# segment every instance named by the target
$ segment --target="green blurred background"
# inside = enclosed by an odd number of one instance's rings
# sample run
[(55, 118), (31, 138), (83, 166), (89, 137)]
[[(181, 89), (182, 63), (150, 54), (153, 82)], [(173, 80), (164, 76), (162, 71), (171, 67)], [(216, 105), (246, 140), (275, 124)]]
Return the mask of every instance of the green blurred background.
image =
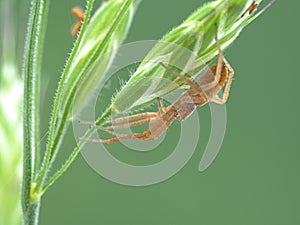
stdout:
[[(198, 108), (198, 113), (201, 120), (201, 135), (198, 147), (192, 158), (182, 170), (170, 179), (161, 183), (145, 187), (130, 187), (112, 183), (94, 172), (80, 155), (69, 169), (49, 190), (43, 198), (40, 219), (40, 225), (122, 224), (163, 225), (201, 224), (210, 225), (224, 224), (263, 225), (293, 225), (300, 224), (300, 185), (298, 172), (300, 171), (299, 153), (300, 100), (299, 93), (300, 76), (298, 68), (299, 52), (299, 29), (295, 26), (298, 20), (300, 1), (278, 1), (268, 11), (246, 28), (234, 43), (225, 53), (235, 70), (236, 74), (227, 106), (227, 126), (226, 135), (219, 155), (212, 165), (203, 173), (198, 172), (198, 164), (210, 134), (210, 114), (209, 107)], [(54, 91), (73, 41), (69, 31), (76, 20), (70, 13), (71, 7), (79, 5), (84, 7), (84, 0), (70, 0), (66, 1), (51, 1), (43, 67), (43, 82), (45, 86), (42, 104), (42, 135), (46, 134)], [(206, 1), (200, 0), (179, 1), (169, 0), (143, 0), (138, 10), (126, 42), (145, 40), (156, 40), (179, 23)], [(137, 164), (161, 160), (170, 154), (171, 150), (158, 149), (153, 153), (135, 153), (116, 144), (109, 147), (119, 159)], [(75, 144), (71, 129), (59, 159), (58, 168)], [(178, 138), (177, 130), (178, 122), (168, 132), (168, 141), (176, 142)]]

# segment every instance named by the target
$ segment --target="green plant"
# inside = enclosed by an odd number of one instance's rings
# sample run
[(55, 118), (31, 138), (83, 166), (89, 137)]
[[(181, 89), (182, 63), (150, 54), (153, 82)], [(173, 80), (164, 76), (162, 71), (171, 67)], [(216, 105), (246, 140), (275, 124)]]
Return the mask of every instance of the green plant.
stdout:
[[(85, 80), (87, 76), (93, 76), (93, 69), (103, 73), (109, 65), (108, 61), (104, 61), (102, 57), (105, 53), (119, 45), (124, 38), (130, 25), (131, 19), (139, 1), (133, 0), (116, 0), (105, 3), (100, 7), (87, 27), (88, 20), (95, 0), (90, 0), (87, 2), (86, 13), (82, 26), (64, 70), (61, 76), (54, 101), (53, 109), (49, 125), (49, 132), (46, 150), (42, 163), (38, 166), (38, 159), (40, 154), (40, 150), (38, 146), (39, 136), (39, 95), (41, 66), (42, 53), (45, 29), (47, 18), (48, 4), (48, 0), (33, 0), (31, 8), (26, 42), (25, 47), (23, 77), (24, 75), (24, 135), (23, 168), (22, 205), (25, 224), (37, 224), (41, 196), (57, 177), (57, 175), (51, 178), (47, 179), (48, 173), (59, 149), (66, 130), (71, 120), (72, 103), (80, 82)], [(59, 173), (59, 175), (66, 170), (70, 163), (67, 163)], [(75, 158), (74, 153), (69, 158)]]
[[(86, 13), (80, 32), (77, 37), (60, 79), (54, 101), (49, 125), (47, 145), (45, 151), (41, 151), (39, 144), (40, 137), (39, 128), (39, 101), (42, 57), (49, 4), (49, 0), (32, 0), (27, 32), (24, 54), (24, 64), (23, 68), (24, 86), (23, 113), (23, 164), (22, 207), (24, 224), (38, 224), (38, 219), (41, 197), (44, 193), (67, 169), (79, 153), (85, 142), (79, 142), (60, 170), (49, 177), (49, 173), (59, 151), (67, 129), (72, 120), (73, 114), (80, 110), (84, 101), (91, 95), (91, 90), (97, 87), (97, 83), (108, 68), (114, 57), (111, 52), (121, 44), (125, 38), (140, 0), (112, 0), (102, 4), (88, 24), (94, 0), (87, 0)], [(170, 42), (188, 49), (195, 53), (197, 57), (192, 61), (191, 70), (195, 72), (201, 70), (202, 62), (209, 63), (217, 56), (214, 37), (216, 23), (220, 28), (220, 43), (223, 49), (233, 42), (242, 29), (263, 12), (256, 14), (251, 13), (261, 1), (243, 0), (220, 0), (207, 4), (194, 12), (189, 18), (162, 38), (162, 42)], [(163, 58), (173, 52), (169, 62), (175, 63), (181, 58), (179, 49), (162, 48), (158, 43), (149, 53), (129, 81), (114, 98), (111, 104), (103, 115), (99, 117), (96, 123), (101, 124), (109, 117), (111, 113), (135, 110), (149, 104), (156, 98), (171, 92), (175, 88), (162, 85), (151, 94), (154, 94), (137, 104), (135, 103), (146, 90), (134, 88), (146, 80), (151, 86), (151, 81), (154, 76), (165, 76), (169, 79), (174, 79), (158, 64), (147, 64), (148, 61), (154, 58)], [(96, 129), (90, 128), (83, 138), (88, 138)], [(38, 162), (42, 152), (45, 152), (42, 162)], [(133, 97), (124, 99), (124, 95)], [(77, 103), (73, 104), (76, 95)]]

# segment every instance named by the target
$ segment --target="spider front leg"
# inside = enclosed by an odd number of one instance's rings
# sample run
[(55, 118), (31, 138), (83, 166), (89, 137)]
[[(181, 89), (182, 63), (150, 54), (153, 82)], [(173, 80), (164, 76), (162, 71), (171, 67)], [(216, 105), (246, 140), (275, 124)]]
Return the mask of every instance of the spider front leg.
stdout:
[[(104, 124), (113, 124), (110, 126), (104, 126), (106, 127), (100, 126), (95, 126), (98, 128), (102, 130), (112, 129), (117, 128), (127, 128), (144, 124), (149, 124), (151, 121), (151, 119), (161, 117), (166, 111), (166, 110), (163, 105), (161, 98), (157, 98), (158, 112), (154, 113), (155, 112), (148, 112), (119, 118), (105, 122)], [(122, 122), (127, 122), (129, 123), (119, 124), (120, 123), (124, 123)], [(132, 120), (138, 120), (136, 121), (130, 121)]]
[[(160, 98), (157, 99), (158, 105), (158, 111), (160, 112), (154, 113), (142, 113), (134, 115), (119, 118), (105, 122), (104, 124), (111, 124), (111, 126), (95, 126), (95, 128), (103, 131), (111, 135), (115, 136), (115, 138), (107, 139), (106, 140), (100, 139), (81, 139), (82, 141), (98, 143), (104, 143), (109, 144), (123, 140), (132, 139), (153, 140), (159, 137), (169, 125), (165, 126), (166, 124), (161, 117), (165, 114), (166, 110), (163, 105), (163, 103)], [(142, 133), (124, 134), (120, 134), (111, 130), (118, 129), (128, 128), (145, 124), (153, 124), (149, 129)], [(90, 124), (94, 125), (94, 122), (85, 121), (87, 122), (80, 122), (83, 124)], [(171, 120), (169, 124), (172, 122)], [(136, 120), (138, 121), (131, 121)]]
[(106, 129), (102, 127), (95, 127), (98, 129), (102, 130), (111, 135), (115, 136), (114, 138), (106, 139), (105, 140), (101, 139), (79, 139), (82, 141), (97, 143), (103, 143), (110, 144), (116, 142), (118, 142), (124, 140), (132, 139), (149, 140), (154, 140), (158, 138), (170, 125), (173, 121), (175, 117), (173, 116), (166, 121), (162, 120), (164, 119), (159, 117), (155, 118), (151, 121), (152, 123), (151, 127), (142, 133), (122, 134), (117, 133), (117, 132)]
[[(114, 124), (119, 124), (134, 120), (138, 120), (139, 121), (130, 122), (128, 123), (133, 123), (135, 124), (140, 121), (144, 119), (148, 119), (158, 117), (160, 116), (159, 113), (153, 113), (145, 112), (147, 113), (142, 113), (134, 115), (132, 115), (115, 119), (107, 121), (103, 124), (112, 124), (112, 126), (107, 126), (102, 128), (108, 128), (114, 126)], [(79, 121), (80, 124), (84, 124), (95, 125), (95, 122), (91, 121)]]

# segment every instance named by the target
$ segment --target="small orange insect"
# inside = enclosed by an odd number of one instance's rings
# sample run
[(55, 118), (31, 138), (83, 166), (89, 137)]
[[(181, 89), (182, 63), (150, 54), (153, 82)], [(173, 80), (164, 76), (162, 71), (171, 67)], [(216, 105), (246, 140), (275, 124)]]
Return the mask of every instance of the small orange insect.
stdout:
[[(73, 8), (72, 8), (71, 12), (77, 19), (78, 20), (74, 25), (71, 30), (71, 33), (74, 38), (76, 37), (80, 29), (81, 29), (82, 23), (85, 17), (85, 15), (84, 11), (81, 7), (77, 6)], [(103, 0), (103, 2), (107, 2), (110, 0)], [(90, 19), (89, 20), (90, 22)]]
[(82, 8), (77, 6), (77, 7), (72, 8), (72, 13), (77, 19), (78, 20), (74, 25), (71, 30), (71, 33), (74, 38), (76, 37), (78, 33), (81, 28), (83, 20), (84, 20), (85, 16), (84, 12)]

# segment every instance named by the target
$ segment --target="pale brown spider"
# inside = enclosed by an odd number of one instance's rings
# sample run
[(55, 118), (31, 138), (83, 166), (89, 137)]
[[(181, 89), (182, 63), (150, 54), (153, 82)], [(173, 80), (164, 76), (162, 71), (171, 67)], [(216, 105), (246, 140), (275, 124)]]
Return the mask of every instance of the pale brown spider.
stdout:
[[(207, 71), (200, 78), (194, 82), (185, 76), (177, 73), (169, 68), (164, 63), (160, 63), (166, 70), (175, 76), (183, 80), (189, 87), (174, 103), (165, 108), (164, 109), (162, 101), (158, 98), (158, 112), (147, 112), (129, 116), (123, 117), (108, 121), (103, 124), (104, 126), (95, 126), (95, 128), (99, 129), (116, 137), (104, 140), (100, 139), (80, 139), (83, 141), (109, 144), (123, 140), (129, 139), (152, 140), (157, 139), (172, 123), (176, 119), (182, 121), (191, 115), (197, 106), (202, 106), (209, 102), (214, 102), (218, 104), (224, 104), (228, 98), (234, 72), (232, 68), (224, 57), (218, 41), (217, 31), (215, 37), (219, 55), (217, 64), (214, 65)], [(141, 125), (144, 124), (150, 124), (150, 128), (142, 133), (123, 134), (119, 134), (113, 131), (113, 129), (122, 128), (127, 128)], [(221, 98), (218, 95), (225, 85), (223, 94)], [(80, 122), (83, 124), (95, 124), (92, 122)]]

